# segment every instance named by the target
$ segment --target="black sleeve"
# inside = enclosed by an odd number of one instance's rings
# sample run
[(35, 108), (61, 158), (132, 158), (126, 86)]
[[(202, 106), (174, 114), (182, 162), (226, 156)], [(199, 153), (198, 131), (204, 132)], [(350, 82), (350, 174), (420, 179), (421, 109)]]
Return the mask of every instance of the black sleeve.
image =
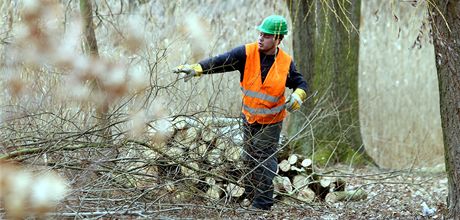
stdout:
[(199, 62), (203, 69), (203, 74), (207, 74), (220, 73), (238, 70), (242, 75), (244, 71), (246, 56), (245, 46), (243, 45), (231, 50), (227, 52), (214, 57), (203, 60)]
[(302, 89), (307, 92), (308, 87), (306, 82), (302, 74), (298, 71), (294, 62), (295, 61), (291, 61), (288, 77), (286, 83), (286, 87), (291, 88), (289, 89), (294, 89), (298, 88)]

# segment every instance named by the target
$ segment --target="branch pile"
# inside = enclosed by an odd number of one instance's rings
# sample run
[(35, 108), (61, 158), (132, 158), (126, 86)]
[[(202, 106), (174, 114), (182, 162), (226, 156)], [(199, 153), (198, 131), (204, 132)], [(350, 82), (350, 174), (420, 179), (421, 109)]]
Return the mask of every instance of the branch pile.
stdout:
[[(149, 132), (155, 141), (160, 133), (167, 134), (164, 142), (158, 143), (151, 142), (152, 149), (160, 160), (166, 161), (158, 166), (158, 171), (160, 175), (176, 180), (186, 178), (194, 184), (188, 186), (207, 197), (216, 200), (242, 197), (244, 191), (240, 177), (244, 175), (241, 157), (243, 150), (243, 138), (240, 119), (228, 118), (204, 118), (176, 117), (170, 121), (167, 133), (161, 126), (165, 122), (153, 123)], [(338, 201), (363, 199), (368, 195), (363, 191), (345, 191), (346, 183), (343, 179), (322, 175), (314, 172), (313, 161), (299, 154), (289, 154), (285, 156), (280, 156), (277, 173), (274, 179), (275, 194), (279, 198), (294, 199), (309, 203), (316, 201), (325, 201), (333, 203)]]

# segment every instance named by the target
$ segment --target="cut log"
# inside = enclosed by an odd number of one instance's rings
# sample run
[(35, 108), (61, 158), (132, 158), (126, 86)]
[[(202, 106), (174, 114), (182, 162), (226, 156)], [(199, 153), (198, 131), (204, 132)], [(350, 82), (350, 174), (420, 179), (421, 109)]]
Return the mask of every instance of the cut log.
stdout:
[(241, 128), (240, 125), (236, 125), (232, 126), (220, 128), (219, 127), (218, 133), (219, 137), (226, 140), (228, 142), (230, 142), (236, 145), (243, 145), (243, 133)]
[(223, 151), (229, 147), (230, 145), (229, 141), (223, 138), (218, 138), (215, 143), (215, 148), (220, 149)]
[(223, 192), (222, 188), (218, 185), (211, 185), (209, 189), (207, 190), (206, 194), (208, 198), (215, 200), (220, 198)]
[(297, 192), (297, 194), (296, 198), (302, 201), (309, 203), (313, 202), (316, 196), (314, 192), (314, 191), (307, 187), (304, 187), (300, 189), (301, 190)]
[(293, 191), (291, 182), (289, 178), (284, 176), (275, 176), (273, 180), (274, 188), (276, 192), (286, 193), (290, 193)]
[[(181, 167), (181, 174), (185, 176), (185, 177), (192, 178), (193, 181), (195, 182), (199, 181), (199, 176), (197, 172), (195, 170), (187, 168), (188, 167), (182, 166)], [(199, 169), (199, 167), (198, 163), (194, 162), (191, 162), (187, 165), (197, 170)]]
[(200, 119), (205, 126), (220, 127), (224, 127), (236, 125), (240, 124), (243, 121), (239, 118), (232, 118), (214, 117), (204, 117)]
[(326, 188), (330, 191), (344, 191), (345, 189), (346, 184), (345, 180), (339, 178), (327, 177), (321, 177), (320, 182), (321, 187)]
[(235, 162), (240, 160), (243, 152), (243, 148), (241, 146), (231, 145), (232, 146), (228, 146), (224, 151), (224, 158), (228, 161)]
[(330, 187), (332, 182), (333, 182), (333, 179), (329, 177), (323, 177), (320, 179), (320, 183), (321, 187), (325, 188), (329, 188)]
[(308, 176), (300, 174), (293, 177), (293, 185), (296, 190), (299, 190), (305, 187), (307, 187), (310, 182)]
[[(165, 152), (164, 153), (174, 160), (183, 161), (185, 160), (185, 153), (184, 149), (183, 149), (179, 147), (172, 146), (168, 148), (167, 148)], [(170, 161), (173, 162), (175, 161)]]
[(217, 149), (212, 149), (209, 153), (208, 151), (207, 160), (211, 165), (217, 165), (221, 164), (223, 160), (222, 159), (222, 151), (223, 150), (215, 148)]
[(361, 189), (350, 191), (339, 191), (331, 192), (326, 195), (325, 201), (329, 203), (333, 203), (341, 201), (357, 201), (368, 198), (367, 197), (367, 193), (364, 190)]
[(292, 154), (288, 157), (288, 161), (290, 165), (295, 165), (297, 162), (299, 158), (300, 157), (296, 154)]
[(307, 158), (307, 159), (302, 160), (301, 165), (302, 167), (306, 168), (310, 168), (312, 164), (312, 160)]
[(178, 116), (178, 117), (171, 119), (173, 125), (175, 129), (179, 130), (186, 129), (192, 127), (196, 127), (196, 128), (200, 127), (200, 124), (195, 118), (186, 116)]
[(155, 150), (153, 151), (158, 151), (165, 152), (168, 147), (166, 142), (162, 142), (152, 143), (151, 141), (150, 146), (151, 148)]
[(198, 128), (192, 127), (187, 129), (178, 130), (174, 136), (174, 140), (176, 143), (178, 145), (184, 148), (189, 148), (189, 146), (197, 140), (200, 136), (200, 131)]
[(190, 143), (196, 140), (202, 135), (200, 133), (201, 131), (202, 130), (196, 127), (192, 127), (188, 129), (187, 128), (186, 133), (185, 140), (183, 140), (187, 143)]
[(244, 142), (244, 138), (243, 133), (241, 130), (240, 128), (238, 133), (233, 134), (232, 138), (232, 142), (236, 145), (241, 146), (243, 146)]
[(212, 177), (206, 177), (205, 180), (206, 183), (211, 186), (214, 185), (216, 185), (216, 180)]
[(243, 145), (243, 136), (242, 131), (239, 125), (235, 125), (237, 126), (225, 127), (206, 127), (203, 132), (202, 137), (202, 139), (208, 142), (212, 142), (214, 139), (218, 139), (215, 141), (220, 141), (225, 143), (226, 145), (230, 144), (239, 145)]
[(217, 129), (209, 127), (207, 127), (203, 129), (201, 137), (203, 141), (207, 142), (211, 142), (215, 140), (217, 137)]
[(187, 117), (185, 117), (179, 116), (181, 117), (177, 117), (172, 120), (172, 123), (175, 129), (180, 130), (184, 129), (188, 127), (186, 120), (187, 120)]
[[(157, 151), (147, 148), (143, 148), (141, 149), (140, 150), (139, 155), (141, 155), (141, 157), (149, 161), (158, 159), (161, 155), (157, 153)], [(154, 145), (155, 147), (159, 145)], [(160, 145), (159, 147), (161, 147)]]
[(208, 149), (208, 145), (206, 144), (192, 143), (192, 144), (190, 147), (188, 154), (190, 159), (193, 160), (202, 160), (206, 155), (206, 153)]
[(232, 197), (241, 197), (243, 194), (245, 190), (244, 188), (232, 183), (229, 183), (226, 188), (227, 194), (231, 196)]
[(280, 170), (284, 172), (288, 172), (289, 171), (291, 166), (289, 162), (287, 161), (289, 160), (282, 160), (279, 164), (279, 166), (278, 164)]
[(156, 143), (156, 144), (165, 142), (173, 136), (175, 132), (175, 129), (171, 121), (167, 119), (160, 119), (158, 120), (153, 122), (149, 124), (149, 126), (147, 130), (148, 135), (152, 144)]

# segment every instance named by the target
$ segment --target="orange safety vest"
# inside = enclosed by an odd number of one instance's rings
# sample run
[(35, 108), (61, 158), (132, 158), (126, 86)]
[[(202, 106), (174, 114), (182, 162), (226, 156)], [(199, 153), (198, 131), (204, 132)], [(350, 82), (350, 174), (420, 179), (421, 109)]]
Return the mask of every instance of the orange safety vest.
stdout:
[(290, 64), (292, 59), (287, 53), (280, 49), (263, 83), (262, 84), (261, 69), (261, 65), (259, 51), (257, 43), (253, 43), (245, 45), (246, 53), (246, 60), (243, 79), (241, 83), (240, 83), (243, 94), (243, 99), (242, 112), (245, 116), (247, 121), (251, 124), (256, 122), (260, 124), (271, 124), (280, 122), (286, 117), (285, 104), (285, 99), (284, 95), (286, 82), (289, 71)]

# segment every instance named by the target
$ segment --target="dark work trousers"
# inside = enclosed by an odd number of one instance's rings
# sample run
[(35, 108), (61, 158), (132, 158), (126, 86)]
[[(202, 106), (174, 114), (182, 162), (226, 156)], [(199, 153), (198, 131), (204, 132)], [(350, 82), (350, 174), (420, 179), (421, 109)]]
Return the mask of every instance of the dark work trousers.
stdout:
[(255, 124), (250, 124), (244, 120), (243, 126), (244, 134), (244, 149), (243, 158), (245, 166), (244, 176), (245, 174), (244, 182), (246, 198), (252, 201), (252, 206), (255, 208), (269, 210), (273, 204), (273, 194), (274, 190), (272, 182), (276, 173), (277, 167), (277, 151), (279, 139), (282, 127), (282, 122), (267, 125)]

